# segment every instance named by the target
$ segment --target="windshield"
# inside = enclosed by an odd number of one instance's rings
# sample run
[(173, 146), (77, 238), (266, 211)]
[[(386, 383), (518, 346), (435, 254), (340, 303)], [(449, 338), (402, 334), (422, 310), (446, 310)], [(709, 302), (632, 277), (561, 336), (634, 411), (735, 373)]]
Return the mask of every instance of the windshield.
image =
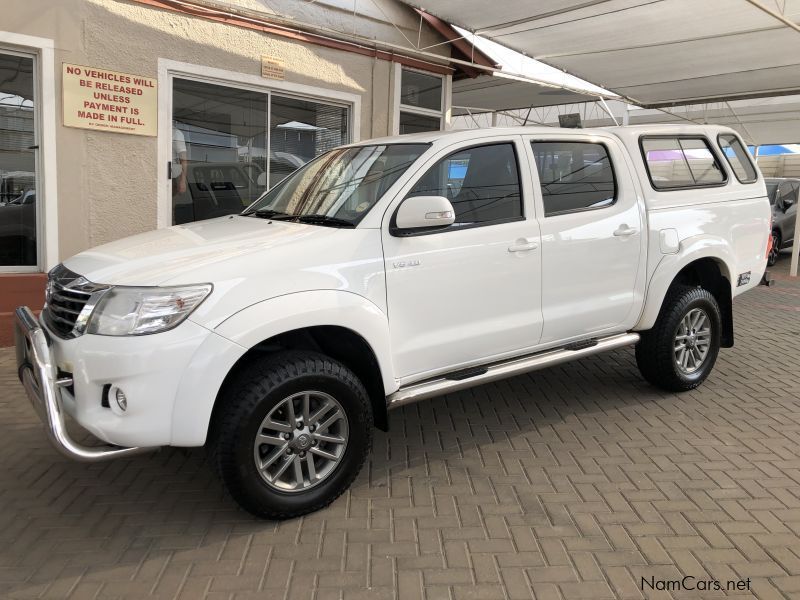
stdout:
[(322, 155), (288, 176), (251, 205), (243, 214), (286, 220), (294, 220), (339, 226), (355, 226), (390, 187), (429, 146), (428, 144), (392, 144), (363, 146), (337, 149)]

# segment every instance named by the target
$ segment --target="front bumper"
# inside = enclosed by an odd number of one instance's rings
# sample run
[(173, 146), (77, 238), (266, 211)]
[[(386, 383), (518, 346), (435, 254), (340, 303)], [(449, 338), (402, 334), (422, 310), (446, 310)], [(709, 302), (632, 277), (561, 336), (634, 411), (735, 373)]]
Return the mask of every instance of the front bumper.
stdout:
[(72, 378), (59, 378), (48, 340), (48, 334), (39, 324), (30, 309), (26, 307), (16, 309), (15, 330), (16, 354), (19, 377), (34, 408), (45, 426), (49, 439), (62, 454), (75, 460), (86, 462), (94, 462), (151, 451), (155, 448), (125, 447), (110, 445), (88, 447), (80, 445), (72, 439), (66, 429), (61, 392), (62, 388), (73, 384)]

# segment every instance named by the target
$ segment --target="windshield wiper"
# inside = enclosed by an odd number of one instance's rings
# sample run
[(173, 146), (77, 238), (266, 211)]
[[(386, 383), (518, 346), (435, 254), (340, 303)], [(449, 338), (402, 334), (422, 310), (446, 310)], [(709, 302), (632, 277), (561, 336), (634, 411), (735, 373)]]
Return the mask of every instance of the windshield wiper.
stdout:
[(271, 209), (260, 209), (247, 214), (262, 218), (277, 218), (281, 219), (286, 218), (291, 218), (294, 216), (283, 212)]
[(322, 214), (308, 214), (306, 215), (299, 215), (295, 218), (297, 222), (322, 225), (337, 226), (352, 228), (356, 225), (350, 221)]

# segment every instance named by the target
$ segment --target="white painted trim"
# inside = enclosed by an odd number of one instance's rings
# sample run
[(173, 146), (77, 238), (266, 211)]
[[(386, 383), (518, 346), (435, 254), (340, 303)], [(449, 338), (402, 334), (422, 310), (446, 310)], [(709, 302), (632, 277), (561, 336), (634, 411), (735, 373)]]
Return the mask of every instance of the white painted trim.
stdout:
[[(35, 54), (37, 70), (35, 83), (35, 96), (38, 121), (39, 167), (37, 197), (37, 208), (39, 224), (37, 234), (43, 236), (39, 244), (38, 269), (47, 271), (59, 262), (59, 238), (56, 136), (56, 107), (54, 49), (54, 40), (47, 38), (43, 38), (10, 32), (0, 31), (0, 45), (7, 46), (11, 49)], [(20, 267), (17, 272), (30, 272), (30, 268)]]
[(452, 75), (446, 75), (443, 84), (443, 105), (444, 111), (442, 129), (445, 130), (450, 130), (452, 118)]
[(392, 68), (390, 79), (390, 106), (388, 135), (393, 136), (399, 135), (400, 105), (401, 88), (402, 66), (399, 62), (391, 62)]
[[(392, 101), (392, 110), (390, 122), (390, 135), (399, 135), (400, 112), (430, 117), (439, 119), (440, 130), (446, 130), (450, 128), (452, 109), (452, 75), (441, 75), (424, 70), (393, 63), (392, 81), (393, 86), (390, 90)], [(438, 110), (402, 104), (401, 100), (402, 70), (417, 72), (442, 79), (442, 87), (440, 103), (442, 109)]]
[(157, 176), (159, 181), (157, 191), (157, 228), (169, 227), (172, 221), (171, 198), (171, 184), (167, 176), (167, 163), (171, 159), (172, 99), (172, 77), (179, 77), (248, 89), (264, 93), (276, 93), (341, 104), (350, 108), (348, 125), (350, 142), (360, 142), (361, 124), (361, 96), (357, 94), (302, 84), (278, 80), (265, 79), (259, 75), (249, 74), (206, 66), (159, 58), (158, 65), (158, 127)]

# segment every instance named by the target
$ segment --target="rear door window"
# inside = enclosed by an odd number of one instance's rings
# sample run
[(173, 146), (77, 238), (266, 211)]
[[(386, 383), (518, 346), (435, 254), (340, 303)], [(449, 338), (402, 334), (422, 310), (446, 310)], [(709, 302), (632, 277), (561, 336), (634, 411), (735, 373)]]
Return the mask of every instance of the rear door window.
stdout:
[(602, 208), (613, 205), (616, 199), (616, 183), (612, 166), (606, 147), (602, 144), (585, 142), (549, 141), (531, 142), (539, 178), (544, 208), (545, 217), (574, 212)]
[(660, 190), (715, 186), (724, 184), (727, 178), (708, 142), (704, 137), (681, 136), (645, 137), (641, 140), (643, 156), (653, 188)]

